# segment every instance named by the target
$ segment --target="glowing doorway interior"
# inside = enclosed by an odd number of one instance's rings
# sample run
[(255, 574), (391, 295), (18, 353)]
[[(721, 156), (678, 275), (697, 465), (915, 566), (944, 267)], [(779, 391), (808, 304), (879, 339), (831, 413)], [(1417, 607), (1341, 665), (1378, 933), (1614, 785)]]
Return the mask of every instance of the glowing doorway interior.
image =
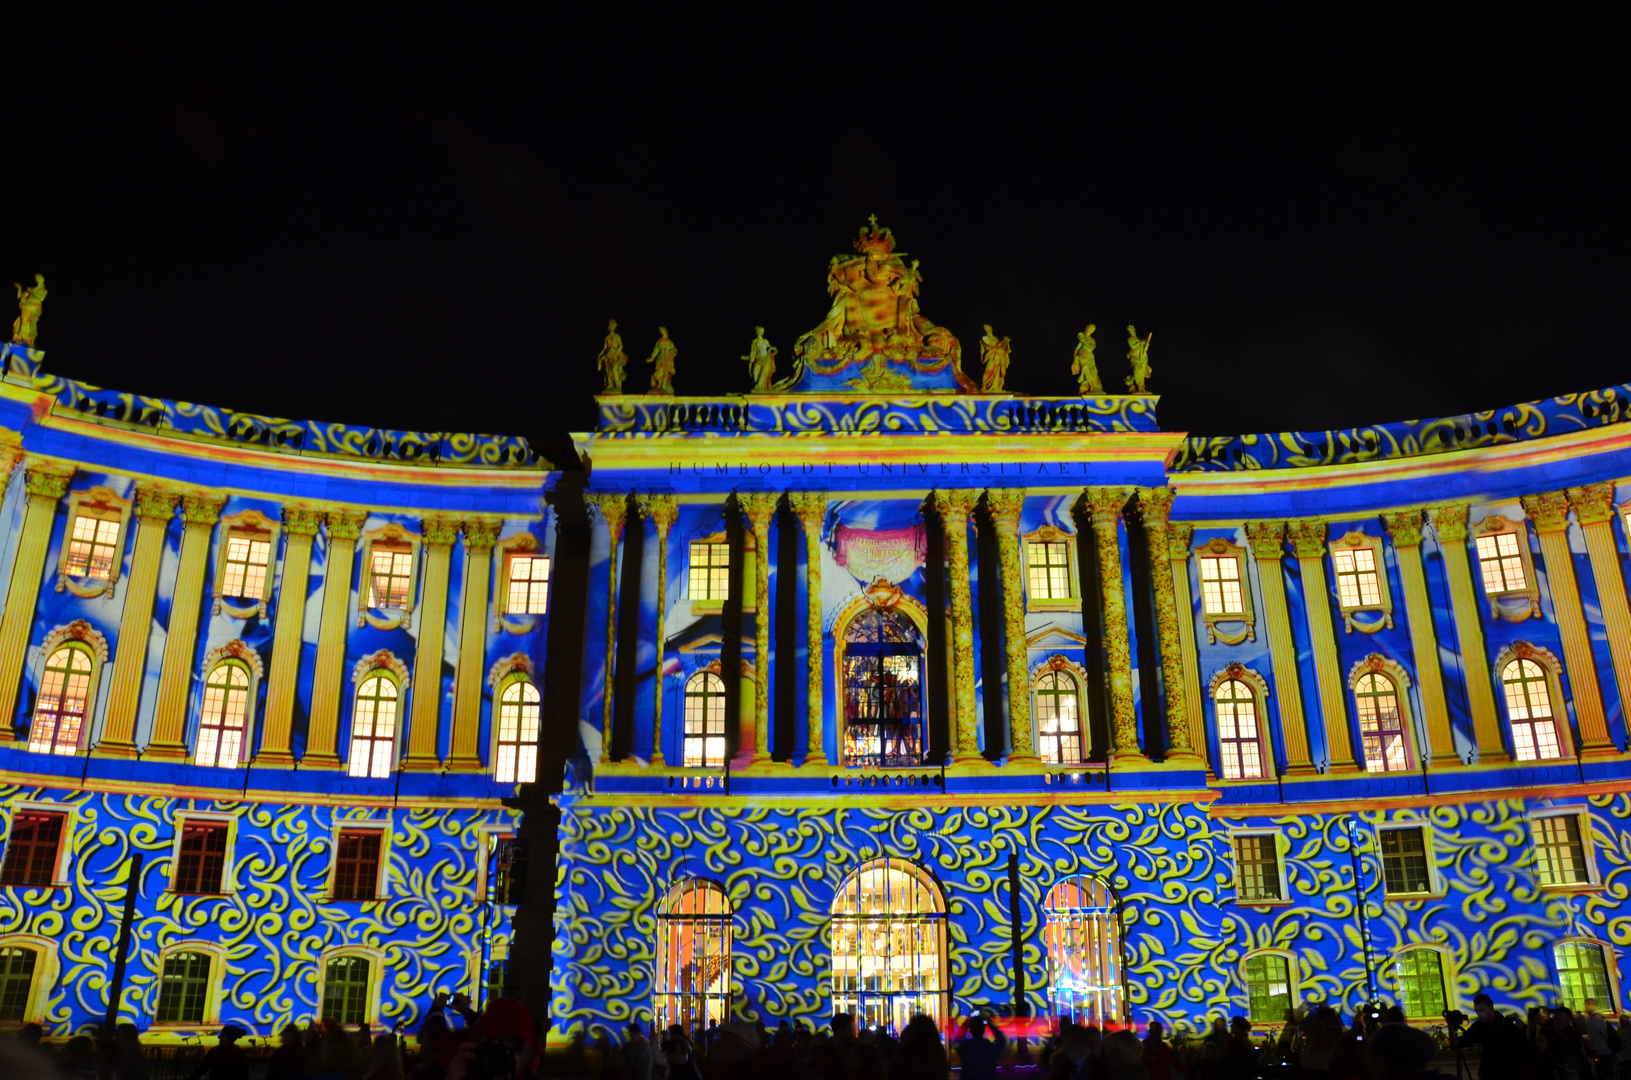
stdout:
[(923, 695), (923, 644), (915, 626), (903, 613), (874, 609), (857, 614), (845, 631), (843, 673), (845, 722), (844, 763), (852, 767), (909, 767), (921, 765), (925, 749)]
[(657, 950), (655, 980), (654, 1013), (660, 1029), (676, 1023), (689, 1032), (712, 1021), (724, 1022), (729, 1019), (731, 983), (730, 951), (732, 907), (721, 886), (711, 881), (689, 878), (677, 882), (663, 899), (656, 921)]
[(1077, 875), (1057, 883), (1049, 893), (1045, 907), (1045, 935), (1050, 973), (1049, 991), (1054, 1015), (1083, 1024), (1104, 1025), (1106, 1021), (1119, 1022), (1123, 1012), (1120, 964), (1120, 918), (1117, 904), (1104, 881), (1089, 875)]
[(924, 870), (902, 859), (885, 858), (866, 863), (845, 879), (832, 906), (833, 1012), (850, 1013), (871, 1027), (883, 1026), (898, 1034), (914, 1014), (923, 1013), (943, 1025), (949, 1012), (946, 972), (945, 905), (938, 887)]

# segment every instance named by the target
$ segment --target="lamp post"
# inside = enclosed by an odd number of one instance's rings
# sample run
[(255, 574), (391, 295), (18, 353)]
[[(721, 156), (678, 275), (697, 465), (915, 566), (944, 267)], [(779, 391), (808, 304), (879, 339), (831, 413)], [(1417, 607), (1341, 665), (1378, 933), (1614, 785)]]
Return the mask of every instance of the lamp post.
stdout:
[(1367, 918), (1368, 889), (1363, 882), (1363, 870), (1359, 853), (1359, 843), (1357, 823), (1354, 816), (1350, 815), (1343, 821), (1348, 838), (1353, 866), (1357, 917), (1367, 977), (1367, 1004), (1377, 999), (1377, 982), (1372, 947)]

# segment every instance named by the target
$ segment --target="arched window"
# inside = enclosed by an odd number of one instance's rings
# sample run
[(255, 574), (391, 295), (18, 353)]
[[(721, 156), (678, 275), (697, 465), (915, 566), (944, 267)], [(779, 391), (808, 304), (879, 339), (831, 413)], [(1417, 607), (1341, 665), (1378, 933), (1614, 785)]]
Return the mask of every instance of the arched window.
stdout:
[(718, 767), (725, 763), (725, 683), (716, 673), (703, 671), (690, 676), (685, 685), (682, 760), (685, 767)]
[(377, 670), (362, 681), (356, 693), (352, 724), (348, 774), (354, 777), (386, 778), (390, 775), (395, 739), (399, 700), (398, 687), (394, 681)]
[(0, 946), (0, 1023), (21, 1022), (29, 1019), (27, 1012), (36, 969), (38, 965), (38, 953), (33, 949), (17, 945)]
[(369, 989), (370, 963), (367, 958), (353, 955), (329, 957), (325, 964), (321, 1019), (345, 1025), (360, 1025), (367, 1020)]
[(1247, 987), (1249, 1016), (1252, 1021), (1265, 1023), (1283, 1023), (1290, 1019), (1295, 1006), (1292, 961), (1288, 956), (1277, 953), (1260, 953), (1245, 958), (1244, 975)]
[(501, 783), (531, 783), (536, 780), (537, 748), (540, 725), (540, 695), (532, 681), (523, 676), (510, 681), (501, 692), (498, 707), (498, 727), (495, 763), (495, 779)]
[(1520, 657), (1506, 664), (1502, 670), (1501, 677), (1513, 740), (1514, 756), (1519, 760), (1529, 760), (1559, 758), (1562, 752), (1547, 673), (1538, 662), (1526, 657)]
[(1121, 915), (1112, 893), (1103, 879), (1088, 875), (1076, 875), (1057, 883), (1047, 895), (1045, 906), (1045, 937), (1050, 975), (1049, 991), (1055, 1016), (1085, 1025), (1120, 1021), (1123, 1015), (1121, 968)]
[(1559, 984), (1564, 1004), (1577, 1013), (1583, 1010), (1586, 1000), (1592, 1000), (1597, 1007), (1612, 1012), (1616, 1007), (1616, 1001), (1610, 981), (1607, 959), (1603, 945), (1593, 941), (1572, 940), (1558, 943), (1555, 948), (1555, 954)]
[(848, 1013), (872, 1027), (884, 1027), (899, 1033), (913, 1014), (923, 1013), (943, 1024), (949, 1016), (945, 906), (939, 888), (923, 869), (902, 859), (882, 858), (864, 864), (845, 879), (832, 905), (832, 1011)]
[(1039, 755), (1045, 763), (1058, 765), (1079, 763), (1085, 760), (1083, 752), (1079, 685), (1068, 672), (1055, 670), (1044, 673), (1037, 681), (1035, 695)]
[(915, 766), (921, 764), (925, 752), (922, 666), (923, 644), (914, 624), (902, 613), (873, 608), (858, 614), (846, 627), (843, 665), (845, 723), (844, 757), (846, 765), (857, 767)]
[(1399, 953), (1394, 964), (1399, 1003), (1407, 1019), (1424, 1019), (1441, 1017), (1447, 1006), (1442, 956), (1438, 950), (1430, 948), (1410, 948)]
[(200, 951), (175, 951), (166, 955), (163, 963), (155, 1019), (160, 1024), (203, 1024), (209, 993), (211, 958), (208, 953)]
[(30, 731), (29, 748), (31, 752), (71, 755), (77, 752), (88, 706), (93, 668), (91, 654), (88, 649), (77, 645), (64, 645), (53, 651), (46, 663)]
[(1392, 680), (1380, 672), (1367, 672), (1359, 677), (1354, 687), (1366, 771), (1377, 772), (1408, 771), (1412, 767), (1398, 691)]
[(1250, 687), (1242, 680), (1230, 678), (1221, 682), (1213, 692), (1219, 737), (1221, 770), (1224, 779), (1263, 779), (1265, 773), (1262, 733), (1257, 699)]
[(234, 767), (240, 764), (245, 739), (251, 681), (247, 668), (241, 662), (223, 661), (211, 670), (206, 679), (203, 705), (194, 760), (196, 764), (207, 766)]
[(657, 947), (654, 1012), (659, 1028), (678, 1023), (689, 1032), (698, 1024), (705, 1026), (712, 1021), (725, 1022), (730, 1016), (732, 907), (720, 884), (690, 877), (676, 883), (664, 897), (657, 916)]

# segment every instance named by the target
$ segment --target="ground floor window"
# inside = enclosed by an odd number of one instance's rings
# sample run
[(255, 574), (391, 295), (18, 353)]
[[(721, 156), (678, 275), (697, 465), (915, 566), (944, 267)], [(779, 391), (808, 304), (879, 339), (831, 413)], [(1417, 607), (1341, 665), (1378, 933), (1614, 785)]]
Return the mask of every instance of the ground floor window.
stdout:
[(1436, 949), (1414, 947), (1398, 954), (1395, 967), (1399, 1004), (1408, 1019), (1440, 1018), (1447, 1007), (1441, 955)]
[(722, 887), (713, 881), (687, 877), (674, 885), (665, 897), (657, 915), (657, 946), (654, 1011), (659, 1029), (676, 1023), (689, 1032), (715, 1021), (723, 1022), (730, 1019), (732, 906)]
[(1286, 956), (1272, 953), (1265, 953), (1246, 958), (1245, 977), (1247, 985), (1250, 1019), (1256, 1022), (1283, 1023), (1289, 1019), (1293, 1008), (1290, 961)]
[(366, 1019), (370, 965), (366, 958), (355, 956), (330, 957), (325, 966), (322, 1012), (322, 1019), (346, 1025), (361, 1025)]
[(845, 879), (832, 905), (832, 1011), (851, 1014), (869, 1027), (881, 1027), (898, 1034), (913, 1015), (921, 1013), (943, 1024), (949, 1017), (945, 904), (939, 888), (926, 871), (903, 859), (881, 858), (864, 864)]
[(1081, 1024), (1102, 1026), (1119, 1020), (1123, 1014), (1120, 950), (1121, 928), (1119, 907), (1105, 881), (1096, 877), (1079, 874), (1054, 885), (1046, 898), (1044, 935), (1049, 963), (1049, 993), (1054, 1015)]
[(1583, 1011), (1586, 1000), (1592, 1000), (1599, 1010), (1612, 1011), (1614, 1003), (1609, 981), (1605, 952), (1602, 945), (1587, 941), (1567, 941), (1558, 944), (1555, 951), (1559, 985), (1565, 1006), (1576, 1012)]
[(158, 1023), (203, 1024), (209, 984), (211, 957), (205, 952), (178, 951), (170, 954), (164, 959), (155, 1019)]
[(24, 1021), (38, 955), (34, 949), (18, 946), (0, 947), (0, 1022), (19, 1022)]

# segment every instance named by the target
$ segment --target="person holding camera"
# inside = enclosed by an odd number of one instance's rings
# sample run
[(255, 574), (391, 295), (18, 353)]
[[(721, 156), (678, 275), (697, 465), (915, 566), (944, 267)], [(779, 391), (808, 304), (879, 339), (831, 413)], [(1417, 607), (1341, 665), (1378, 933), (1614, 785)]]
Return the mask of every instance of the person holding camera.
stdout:
[(1466, 1015), (1456, 1010), (1447, 1010), (1444, 1015), (1451, 1045), (1458, 1053), (1468, 1046), (1478, 1046), (1481, 1050), (1478, 1072), (1479, 1080), (1529, 1080), (1532, 1054), (1524, 1029), (1518, 1022), (1497, 1012), (1489, 995), (1481, 993), (1473, 998), (1477, 1020), (1468, 1027)]

